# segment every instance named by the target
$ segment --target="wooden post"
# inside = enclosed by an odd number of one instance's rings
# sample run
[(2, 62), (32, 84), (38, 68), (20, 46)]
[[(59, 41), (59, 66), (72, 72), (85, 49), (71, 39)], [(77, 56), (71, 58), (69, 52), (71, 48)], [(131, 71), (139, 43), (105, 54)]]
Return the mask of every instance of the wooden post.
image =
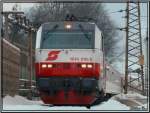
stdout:
[(6, 14), (4, 15), (5, 19), (5, 30), (4, 39), (5, 37), (8, 41), (9, 40), (8, 29), (8, 14)]
[(140, 43), (140, 53), (141, 59), (139, 60), (141, 60), (140, 64), (141, 68), (141, 73), (140, 71), (141, 77), (142, 82), (141, 80), (142, 87), (142, 94), (145, 95), (144, 84), (144, 72), (143, 72), (144, 58), (142, 48), (142, 41), (141, 28), (141, 24), (140, 15), (141, 17), (140, 10), (140, 4), (138, 1), (138, 19), (139, 29)]
[(30, 99), (32, 99), (32, 80), (33, 66), (32, 68), (33, 65), (32, 60), (33, 62), (32, 57), (32, 31), (31, 28), (28, 32), (29, 35), (28, 40), (28, 64), (29, 78), (29, 87), (30, 89), (28, 97)]

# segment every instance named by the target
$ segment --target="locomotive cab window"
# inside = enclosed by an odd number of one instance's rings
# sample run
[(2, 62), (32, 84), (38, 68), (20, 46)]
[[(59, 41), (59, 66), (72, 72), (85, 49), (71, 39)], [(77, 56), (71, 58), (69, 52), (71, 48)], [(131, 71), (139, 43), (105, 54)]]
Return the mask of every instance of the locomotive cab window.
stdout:
[(84, 30), (80, 25), (78, 28), (78, 29), (67, 30), (65, 29), (59, 29), (59, 26), (54, 26), (54, 29), (52, 30), (46, 30), (46, 29), (42, 31), (41, 48), (42, 49), (94, 49), (94, 32), (91, 30), (86, 30), (88, 29)]

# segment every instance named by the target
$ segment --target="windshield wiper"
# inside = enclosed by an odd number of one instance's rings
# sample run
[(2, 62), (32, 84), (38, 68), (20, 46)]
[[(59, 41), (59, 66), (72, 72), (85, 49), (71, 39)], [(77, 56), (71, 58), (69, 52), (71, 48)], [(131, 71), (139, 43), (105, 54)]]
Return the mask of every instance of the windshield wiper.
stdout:
[(88, 40), (89, 42), (90, 40), (90, 39), (86, 33), (82, 25), (80, 24), (79, 23), (79, 27), (84, 34), (84, 35)]
[[(51, 36), (54, 31), (58, 28), (58, 25), (55, 25), (52, 29), (47, 31), (46, 34), (43, 35), (47, 35), (50, 31), (51, 33), (51, 35), (49, 36)], [(45, 37), (41, 40), (44, 41), (48, 38), (50, 38), (46, 36), (47, 37)]]

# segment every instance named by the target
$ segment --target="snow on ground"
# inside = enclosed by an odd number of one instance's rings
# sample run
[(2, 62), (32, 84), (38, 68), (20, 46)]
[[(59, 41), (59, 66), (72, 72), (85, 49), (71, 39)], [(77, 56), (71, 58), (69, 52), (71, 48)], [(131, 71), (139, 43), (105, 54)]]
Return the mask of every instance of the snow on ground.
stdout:
[(32, 101), (26, 99), (26, 98), (16, 95), (18, 96), (13, 97), (7, 96), (3, 99), (3, 110), (129, 110), (130, 108), (113, 99), (109, 99), (109, 100), (102, 103), (98, 105), (93, 106), (89, 109), (85, 108), (87, 107), (81, 106), (47, 106), (43, 105), (42, 101)]
[(114, 97), (118, 97), (122, 99), (127, 99), (132, 98), (136, 99), (137, 98), (146, 99), (147, 97), (148, 96), (144, 96), (138, 93), (130, 91), (131, 92), (126, 93), (128, 94), (122, 94), (124, 93), (119, 94), (116, 96)]
[(3, 100), (3, 105), (28, 105), (39, 104), (43, 104), (43, 102), (41, 101), (32, 101), (28, 100), (24, 97), (16, 95), (13, 97), (9, 96), (5, 96), (5, 98)]
[(129, 94), (120, 94), (113, 97), (112, 99), (114, 99), (122, 103), (123, 104), (124, 104), (130, 107), (131, 110), (148, 110), (149, 106), (149, 101), (147, 96), (144, 96), (138, 93), (131, 91), (129, 92), (127, 93)]

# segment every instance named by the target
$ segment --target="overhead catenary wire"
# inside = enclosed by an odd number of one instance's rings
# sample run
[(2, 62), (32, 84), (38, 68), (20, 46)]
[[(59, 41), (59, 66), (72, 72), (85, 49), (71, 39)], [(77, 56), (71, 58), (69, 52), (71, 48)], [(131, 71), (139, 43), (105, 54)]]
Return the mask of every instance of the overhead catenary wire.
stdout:
[(108, 14), (121, 13), (126, 11), (127, 10), (120, 9), (120, 10), (112, 12), (108, 12), (107, 14)]

